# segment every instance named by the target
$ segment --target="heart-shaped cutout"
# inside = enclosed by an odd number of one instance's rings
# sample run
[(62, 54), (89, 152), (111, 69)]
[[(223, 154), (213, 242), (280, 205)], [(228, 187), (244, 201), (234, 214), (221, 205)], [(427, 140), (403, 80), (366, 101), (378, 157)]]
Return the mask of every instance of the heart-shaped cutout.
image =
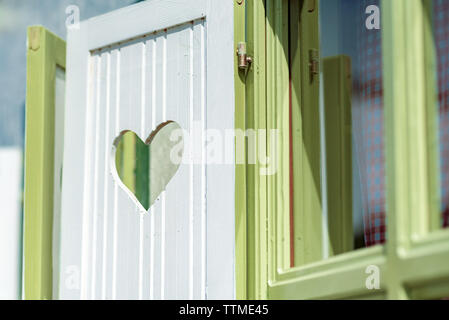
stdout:
[(182, 160), (184, 145), (183, 136), (181, 128), (176, 122), (168, 121), (158, 126), (149, 136), (144, 143), (133, 131), (124, 131), (115, 139), (113, 149), (113, 171), (116, 180), (123, 189), (147, 211), (154, 203), (167, 186), (178, 170)]

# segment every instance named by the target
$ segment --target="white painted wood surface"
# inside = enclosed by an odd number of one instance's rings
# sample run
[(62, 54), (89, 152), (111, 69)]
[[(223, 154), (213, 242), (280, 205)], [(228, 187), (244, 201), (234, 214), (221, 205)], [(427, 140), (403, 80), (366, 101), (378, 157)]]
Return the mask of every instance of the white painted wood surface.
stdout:
[(21, 202), (22, 168), (22, 151), (18, 148), (0, 148), (0, 299), (6, 299), (11, 300), (20, 299), (21, 295), (22, 259), (22, 217)]
[(193, 133), (196, 123), (201, 137), (205, 138), (207, 129), (219, 130), (224, 138), (224, 129), (234, 129), (233, 21), (233, 5), (232, 1), (192, 0), (161, 1), (155, 0), (144, 2), (82, 23), (79, 30), (69, 30), (68, 47), (64, 163), (62, 197), (60, 299), (231, 299), (235, 297), (234, 256), (234, 164), (205, 165), (208, 152), (204, 139), (192, 139), (193, 157), (204, 160), (202, 164), (183, 163), (156, 203), (146, 213), (118, 183), (112, 171), (113, 142), (123, 130), (133, 130), (143, 141), (160, 123), (170, 120), (175, 121), (189, 133)]
[(53, 232), (52, 247), (53, 269), (53, 299), (58, 299), (59, 295), (60, 254), (61, 236), (60, 232), (61, 228), (61, 202), (63, 159), (64, 137), (64, 117), (65, 95), (65, 70), (58, 66), (56, 67), (55, 82), (55, 133), (54, 156), (53, 206)]

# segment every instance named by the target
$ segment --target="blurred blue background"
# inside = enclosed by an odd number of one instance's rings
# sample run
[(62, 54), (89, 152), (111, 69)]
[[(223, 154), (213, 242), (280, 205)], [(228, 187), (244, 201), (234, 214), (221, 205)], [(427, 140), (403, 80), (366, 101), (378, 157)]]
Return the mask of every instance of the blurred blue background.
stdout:
[(65, 10), (70, 5), (76, 5), (80, 8), (81, 21), (85, 19), (138, 2), (134, 0), (0, 0), (0, 88), (3, 88), (0, 92), (0, 147), (18, 147), (22, 148), (24, 140), (24, 121), (26, 86), (26, 43), (27, 27), (31, 25), (42, 25), (65, 40), (66, 30), (65, 22), (67, 17)]

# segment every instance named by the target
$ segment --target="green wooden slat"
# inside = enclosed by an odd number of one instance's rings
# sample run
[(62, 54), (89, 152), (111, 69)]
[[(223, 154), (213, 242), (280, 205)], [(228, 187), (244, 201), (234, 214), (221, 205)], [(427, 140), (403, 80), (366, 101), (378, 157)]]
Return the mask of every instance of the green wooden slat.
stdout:
[(54, 161), (55, 111), (55, 79), (57, 65), (65, 70), (65, 61), (66, 51), (65, 42), (41, 26), (36, 26), (28, 28), (27, 69), (26, 133), (25, 159), (24, 212), (25, 216), (24, 235), (24, 286), (26, 299), (52, 299), (52, 242), (53, 220)]
[[(240, 140), (236, 140), (236, 152), (235, 191), (235, 206), (236, 222), (235, 226), (236, 232), (236, 265), (235, 269), (236, 279), (236, 299), (247, 299), (247, 207), (246, 164), (246, 144)], [(235, 55), (235, 126), (236, 130), (246, 131), (246, 116), (245, 73), (238, 70), (237, 55)], [(234, 7), (234, 40), (236, 49), (238, 43), (246, 41), (245, 30), (245, 20), (246, 2), (244, 1), (240, 4), (236, 1)]]
[(352, 217), (352, 133), (351, 128), (352, 118), (351, 105), (352, 91), (351, 62), (349, 56), (338, 56), (324, 59), (322, 64), (323, 72), (325, 130), (326, 142), (327, 203), (328, 209), (328, 225), (330, 244), (330, 256), (344, 253), (353, 250), (354, 244)]
[[(267, 177), (268, 238), (272, 240), (268, 243), (268, 276), (270, 281), (275, 279), (278, 267), (285, 268), (290, 265), (289, 237), (290, 195), (288, 187), (290, 182), (289, 170), (289, 101), (288, 36), (288, 12), (288, 1), (279, 1), (267, 0), (266, 5), (266, 63), (267, 67), (266, 74), (266, 105), (267, 155), (275, 154), (277, 164), (275, 173)], [(277, 140), (272, 142), (271, 135), (272, 130), (278, 130)], [(265, 129), (264, 125), (261, 129)]]
[[(288, 192), (290, 184), (290, 145), (289, 88), (289, 41), (288, 34), (289, 0), (281, 0), (273, 3), (267, 7), (267, 21), (266, 26), (268, 34), (271, 29), (274, 33), (270, 42), (267, 38), (267, 49), (271, 44), (274, 55), (267, 55), (267, 64), (274, 63), (274, 73), (267, 73), (267, 98), (271, 94), (272, 98), (267, 99), (268, 137), (267, 141), (268, 147), (268, 155), (276, 154), (277, 168), (275, 174), (268, 177), (269, 184), (268, 188), (269, 192), (267, 199), (274, 205), (269, 207), (269, 233), (276, 242), (276, 246), (269, 245), (269, 258), (272, 262), (269, 274), (269, 280), (275, 280), (277, 270), (288, 268), (290, 264), (290, 193)], [(271, 138), (271, 130), (277, 130), (279, 135), (274, 144)]]
[[(248, 290), (247, 295), (248, 299), (263, 299), (267, 297), (267, 285), (268, 281), (267, 268), (268, 264), (267, 255), (267, 241), (266, 224), (267, 220), (266, 177), (260, 176), (260, 163), (253, 165), (248, 165), (246, 170), (247, 180), (247, 221), (248, 225), (247, 232), (247, 246)], [(246, 79), (246, 128), (251, 129), (264, 129), (266, 125), (266, 84), (265, 75), (266, 71), (265, 58), (265, 1), (261, 0), (246, 1), (246, 27), (248, 54), (254, 59)], [(257, 158), (259, 142), (248, 138), (248, 160)]]
[[(318, 14), (319, 2), (314, 0), (306, 0), (304, 1), (291, 1), (291, 16), (290, 20), (291, 26), (292, 85), (293, 91), (292, 101), (293, 107), (292, 121), (293, 131), (292, 144), (293, 142), (294, 207), (295, 267), (323, 259), (322, 231), (321, 177), (320, 162), (321, 153), (320, 146), (319, 84), (319, 75), (310, 76), (310, 49), (319, 52), (318, 22), (319, 18)], [(314, 8), (313, 12), (308, 10)]]

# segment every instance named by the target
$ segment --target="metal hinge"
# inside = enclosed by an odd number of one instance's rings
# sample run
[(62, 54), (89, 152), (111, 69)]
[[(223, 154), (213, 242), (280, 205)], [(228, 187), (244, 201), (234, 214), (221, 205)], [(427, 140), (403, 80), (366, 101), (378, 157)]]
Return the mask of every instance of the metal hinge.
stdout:
[(319, 51), (316, 49), (310, 49), (309, 52), (309, 65), (310, 77), (312, 81), (314, 77), (314, 76), (319, 74)]
[(237, 46), (238, 66), (239, 69), (242, 70), (247, 71), (250, 67), (252, 63), (252, 59), (251, 57), (247, 55), (247, 46), (246, 42), (239, 42)]

